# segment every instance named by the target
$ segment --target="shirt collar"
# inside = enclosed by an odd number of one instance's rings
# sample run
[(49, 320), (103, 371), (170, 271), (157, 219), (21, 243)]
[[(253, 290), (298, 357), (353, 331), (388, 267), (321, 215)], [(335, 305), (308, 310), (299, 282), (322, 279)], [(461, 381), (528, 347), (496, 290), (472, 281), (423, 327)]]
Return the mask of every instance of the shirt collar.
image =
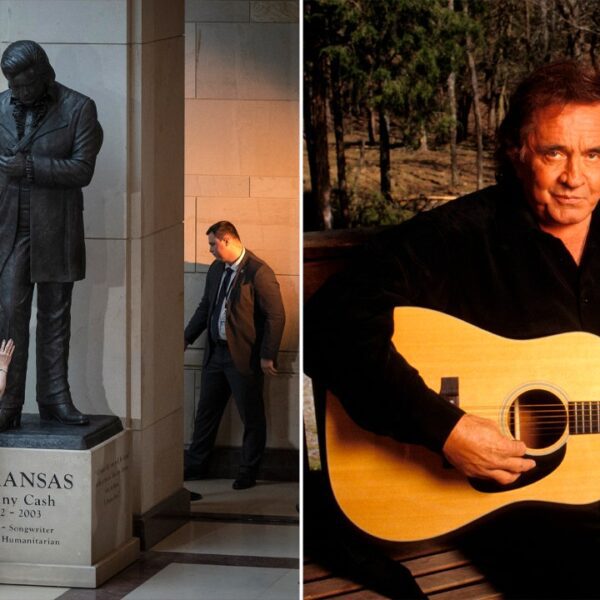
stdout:
[(243, 249), (242, 247), (242, 251), (240, 255), (236, 261), (230, 265), (227, 265), (226, 268), (230, 268), (234, 273), (236, 272), (244, 257), (246, 252), (244, 247)]

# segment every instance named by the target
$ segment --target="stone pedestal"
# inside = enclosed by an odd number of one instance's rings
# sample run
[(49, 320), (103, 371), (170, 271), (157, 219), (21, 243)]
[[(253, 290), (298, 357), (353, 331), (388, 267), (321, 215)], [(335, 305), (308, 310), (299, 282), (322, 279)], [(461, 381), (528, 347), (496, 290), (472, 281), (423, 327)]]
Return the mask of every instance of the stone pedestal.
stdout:
[[(135, 560), (139, 551), (139, 540), (132, 537), (132, 513), (129, 487), (130, 433), (122, 430), (119, 419), (114, 417), (94, 416), (87, 427), (66, 427), (59, 424), (40, 422), (38, 416), (24, 415), (21, 429), (0, 433), (0, 583), (78, 587), (96, 587)], [(56, 449), (60, 445), (85, 449)]]

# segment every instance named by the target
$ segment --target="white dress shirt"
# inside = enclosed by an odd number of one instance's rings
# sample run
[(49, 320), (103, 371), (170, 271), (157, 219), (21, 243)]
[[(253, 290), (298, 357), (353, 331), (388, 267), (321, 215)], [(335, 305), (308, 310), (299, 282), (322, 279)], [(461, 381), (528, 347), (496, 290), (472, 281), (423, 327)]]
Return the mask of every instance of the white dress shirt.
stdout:
[[(245, 248), (243, 248), (241, 254), (233, 264), (225, 266), (233, 271), (228, 283), (228, 288), (226, 291), (225, 298), (222, 304), (218, 322), (218, 329), (219, 339), (227, 341), (226, 328), (226, 324), (227, 308), (229, 296), (232, 286), (237, 274), (237, 271), (245, 254)], [(217, 294), (217, 298), (218, 298), (223, 280), (225, 276), (226, 270), (224, 270), (223, 273)]]

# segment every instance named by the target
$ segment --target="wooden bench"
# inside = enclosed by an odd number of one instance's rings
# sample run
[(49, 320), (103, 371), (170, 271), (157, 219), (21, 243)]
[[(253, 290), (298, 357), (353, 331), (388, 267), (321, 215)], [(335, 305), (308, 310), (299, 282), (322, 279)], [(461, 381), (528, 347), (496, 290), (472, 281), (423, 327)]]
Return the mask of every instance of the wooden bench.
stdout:
[[(460, 551), (445, 547), (438, 547), (433, 543), (419, 545), (410, 550), (402, 550), (390, 551), (391, 558), (408, 568), (422, 592), (430, 598), (437, 600), (473, 600), (502, 598), (501, 594), (494, 589)], [(317, 600), (330, 598), (357, 599), (377, 599), (387, 597), (376, 592), (369, 590), (352, 580), (337, 576), (329, 570), (305, 557), (304, 566), (304, 600)]]
[[(408, 570), (424, 595), (437, 600), (451, 600), (501, 598), (501, 594), (485, 579), (483, 574), (457, 549), (446, 543), (433, 541), (410, 544), (383, 544), (379, 545), (387, 557)], [(326, 539), (318, 540), (319, 536), (331, 536), (331, 530), (318, 525), (311, 527), (311, 515), (320, 510), (321, 506), (313, 507), (319, 496), (327, 497), (328, 491), (323, 481), (327, 478), (308, 471), (307, 451), (305, 447), (304, 505), (309, 508), (305, 513), (305, 549), (303, 587), (305, 600), (332, 598), (355, 599), (367, 600), (388, 597), (360, 583), (361, 577), (352, 577), (340, 573), (338, 568), (329, 566), (322, 559), (311, 556), (311, 549), (326, 543)], [(360, 251), (362, 246), (376, 230), (371, 229), (323, 232), (304, 233), (304, 299), (308, 299), (331, 275), (348, 265)], [(323, 447), (324, 415), (324, 390), (319, 388), (318, 382), (313, 382), (316, 423), (320, 449)], [(329, 498), (324, 501), (324, 510), (333, 510), (326, 504), (334, 502)], [(325, 526), (328, 522), (327, 515), (322, 518)], [(342, 517), (340, 528), (344, 527)]]

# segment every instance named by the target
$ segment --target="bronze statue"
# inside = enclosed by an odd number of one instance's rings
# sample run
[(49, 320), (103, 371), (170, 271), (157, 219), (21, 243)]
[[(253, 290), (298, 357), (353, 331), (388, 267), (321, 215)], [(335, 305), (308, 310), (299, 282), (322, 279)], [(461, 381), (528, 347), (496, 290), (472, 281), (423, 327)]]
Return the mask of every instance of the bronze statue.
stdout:
[(41, 419), (58, 421), (64, 424), (85, 425), (89, 420), (73, 406), (68, 379), (71, 298), (74, 282), (85, 277), (85, 256), (82, 188), (90, 183), (103, 136), (93, 100), (56, 82), (54, 71), (43, 48), (35, 42), (24, 40), (11, 43), (2, 54), (0, 66), (10, 88), (0, 94), (0, 338), (15, 340), (15, 347), (11, 368), (0, 407), (0, 431), (19, 426), (25, 391), (30, 316), (33, 291), (37, 285), (37, 320), (36, 343), (37, 381), (36, 397)]

